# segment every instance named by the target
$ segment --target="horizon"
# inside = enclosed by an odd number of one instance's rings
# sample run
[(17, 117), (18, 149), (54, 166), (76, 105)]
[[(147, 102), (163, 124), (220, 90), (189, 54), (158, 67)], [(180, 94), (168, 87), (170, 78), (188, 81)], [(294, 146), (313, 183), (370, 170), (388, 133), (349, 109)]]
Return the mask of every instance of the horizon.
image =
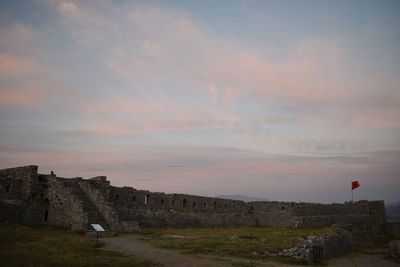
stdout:
[(351, 181), (358, 180), (361, 186), (354, 191), (354, 200), (385, 200), (385, 204), (399, 201), (400, 181), (400, 2), (395, 0), (371, 1), (260, 1), (256, 0), (210, 1), (128, 1), (124, 0), (74, 1), (35, 0), (17, 1), (5, 0), (0, 3), (0, 155), (0, 169), (34, 164), (39, 166), (39, 173), (53, 172), (62, 177), (90, 177), (105, 175), (114, 186), (128, 186), (154, 192), (179, 193), (208, 196), (237, 194), (280, 201), (331, 203), (351, 201)]

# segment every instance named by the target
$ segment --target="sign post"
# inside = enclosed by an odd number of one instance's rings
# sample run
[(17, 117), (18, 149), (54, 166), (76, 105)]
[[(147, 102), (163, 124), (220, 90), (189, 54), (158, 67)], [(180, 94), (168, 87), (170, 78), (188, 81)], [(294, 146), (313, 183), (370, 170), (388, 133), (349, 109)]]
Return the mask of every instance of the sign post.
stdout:
[(103, 227), (99, 224), (89, 224), (95, 229), (96, 233), (96, 245), (97, 249), (99, 246), (98, 244), (99, 232), (103, 232), (105, 231)]

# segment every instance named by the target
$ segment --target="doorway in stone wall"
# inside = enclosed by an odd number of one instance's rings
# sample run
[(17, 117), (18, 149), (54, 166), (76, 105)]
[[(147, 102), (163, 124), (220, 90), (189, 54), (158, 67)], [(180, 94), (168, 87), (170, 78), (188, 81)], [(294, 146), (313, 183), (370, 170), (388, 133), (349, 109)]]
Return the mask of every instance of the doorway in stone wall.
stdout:
[(47, 198), (45, 198), (43, 202), (44, 206), (45, 213), (44, 214), (44, 222), (47, 222), (48, 221), (49, 205), (49, 199)]

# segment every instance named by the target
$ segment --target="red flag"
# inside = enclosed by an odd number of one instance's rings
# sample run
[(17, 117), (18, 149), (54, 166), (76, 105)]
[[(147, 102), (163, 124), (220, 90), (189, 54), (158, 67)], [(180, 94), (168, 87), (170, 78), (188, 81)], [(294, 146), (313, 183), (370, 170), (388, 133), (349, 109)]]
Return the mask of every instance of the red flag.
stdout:
[(360, 185), (358, 181), (352, 181), (352, 190), (353, 190), (359, 187)]

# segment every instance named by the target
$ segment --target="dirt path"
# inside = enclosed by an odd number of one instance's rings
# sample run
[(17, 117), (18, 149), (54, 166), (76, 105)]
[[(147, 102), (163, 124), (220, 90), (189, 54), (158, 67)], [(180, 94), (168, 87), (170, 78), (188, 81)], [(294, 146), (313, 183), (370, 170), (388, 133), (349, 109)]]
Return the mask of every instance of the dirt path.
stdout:
[[(108, 238), (101, 238), (101, 242), (105, 243), (106, 247), (103, 249), (117, 251), (129, 254), (134, 254), (142, 257), (156, 263), (159, 263), (166, 266), (178, 266), (193, 267), (202, 266), (217, 267), (232, 266), (235, 262), (238, 266), (240, 262), (245, 266), (258, 266), (281, 267), (299, 266), (264, 261), (251, 261), (246, 259), (221, 257), (220, 258), (204, 255), (185, 255), (173, 250), (164, 249), (153, 246), (147, 242), (140, 240), (141, 236), (137, 234), (127, 234)], [(384, 256), (376, 255), (357, 255), (355, 256), (347, 256), (335, 259), (331, 259), (327, 264), (328, 267), (399, 267), (400, 265), (382, 258)]]
[(355, 256), (343, 257), (336, 259), (334, 259), (329, 262), (328, 267), (365, 267), (363, 266), (370, 267), (399, 267), (400, 265), (400, 264), (383, 259), (383, 255), (359, 255)]
[(192, 267), (201, 266), (232, 266), (229, 264), (216, 262), (211, 259), (203, 257), (199, 257), (184, 255), (174, 251), (155, 247), (141, 240), (139, 240), (140, 236), (134, 235), (121, 235), (116, 237), (106, 238), (102, 238), (101, 241), (107, 244), (105, 249), (114, 250), (126, 253), (132, 253), (136, 255), (140, 256), (153, 262), (159, 263), (168, 266), (194, 266)]
[[(217, 267), (232, 266), (232, 262), (237, 262), (236, 259), (218, 258), (204, 255), (200, 256), (194, 255), (185, 255), (175, 251), (161, 248), (155, 247), (148, 243), (139, 239), (140, 235), (128, 234), (130, 235), (120, 235), (115, 237), (105, 238), (101, 238), (101, 241), (107, 245), (104, 249), (134, 254), (140, 256), (153, 262), (162, 264), (168, 266), (182, 266), (193, 267), (202, 266)], [(293, 266), (291, 265), (281, 264), (272, 262), (268, 263), (258, 263), (254, 266), (261, 266), (280, 267)], [(238, 259), (242, 263), (251, 263), (247, 260), (242, 260)]]

